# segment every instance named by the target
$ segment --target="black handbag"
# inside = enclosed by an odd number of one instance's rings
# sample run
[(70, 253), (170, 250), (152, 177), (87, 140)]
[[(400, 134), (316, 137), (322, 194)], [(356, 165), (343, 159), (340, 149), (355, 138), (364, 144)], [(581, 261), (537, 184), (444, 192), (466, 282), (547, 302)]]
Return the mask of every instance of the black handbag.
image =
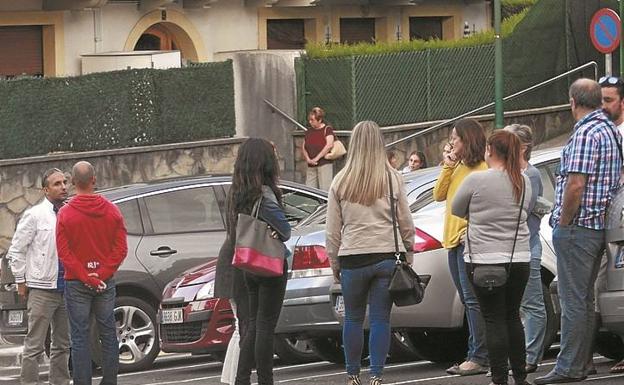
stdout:
[(525, 196), (525, 185), (523, 182), (523, 187), (522, 196), (515, 234), (510, 258), (509, 267), (498, 265), (482, 264), (476, 265), (472, 263), (470, 243), (468, 233), (468, 228), (466, 231), (466, 238), (469, 251), (468, 254), (471, 262), (473, 285), (490, 290), (496, 287), (500, 287), (506, 284), (508, 279), (516, 243)]
[(391, 176), (390, 172), (388, 172), (390, 194), (391, 214), (392, 219), (395, 248), (396, 265), (388, 289), (394, 304), (399, 307), (413, 305), (422, 302), (425, 294), (425, 290), (431, 276), (424, 276), (421, 278), (411, 267), (407, 262), (402, 260), (398, 245), (396, 213)]

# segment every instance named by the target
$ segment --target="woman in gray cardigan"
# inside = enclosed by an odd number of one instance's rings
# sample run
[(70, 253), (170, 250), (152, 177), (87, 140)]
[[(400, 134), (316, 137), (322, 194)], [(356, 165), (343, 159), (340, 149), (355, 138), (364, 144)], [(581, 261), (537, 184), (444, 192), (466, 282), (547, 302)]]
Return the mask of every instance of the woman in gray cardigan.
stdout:
[[(469, 219), (464, 260), (486, 323), (486, 338), (492, 374), (492, 384), (507, 384), (509, 361), (516, 385), (526, 385), (526, 355), (524, 339), (524, 330), (519, 316), (520, 305), (529, 275), (529, 230), (527, 224), (528, 209), (532, 195), (530, 181), (521, 171), (519, 139), (511, 132), (500, 130), (488, 137), (485, 158), (490, 170), (475, 172), (466, 177), (455, 196), (452, 206), (453, 215)], [(507, 277), (506, 283), (499, 287), (487, 288), (475, 285), (473, 269), (481, 265), (496, 265), (505, 266)]]

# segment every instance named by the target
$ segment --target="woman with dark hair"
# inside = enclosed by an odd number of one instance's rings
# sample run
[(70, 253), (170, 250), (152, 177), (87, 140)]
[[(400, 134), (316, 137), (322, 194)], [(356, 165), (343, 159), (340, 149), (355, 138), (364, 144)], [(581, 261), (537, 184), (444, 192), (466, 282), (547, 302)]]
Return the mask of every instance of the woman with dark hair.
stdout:
[(456, 192), (465, 178), (473, 172), (488, 169), (484, 159), (486, 141), (484, 128), (474, 119), (462, 119), (457, 121), (452, 131), (449, 142), (445, 145), (443, 153), (443, 167), (433, 192), (433, 196), (436, 201), (446, 201), (445, 225), (442, 244), (448, 251), (448, 262), (451, 275), (462, 302), (465, 306), (469, 331), (468, 350), (466, 360), (462, 363), (451, 367), (446, 371), (451, 374), (464, 375), (474, 375), (488, 372), (488, 354), (485, 341), (485, 328), (478, 302), (470, 284), (463, 259), (464, 247), (464, 236), (466, 229), (467, 223), (464, 219), (451, 214), (451, 204)]
[[(281, 190), (277, 187), (279, 171), (278, 164), (274, 149), (270, 142), (263, 139), (250, 138), (240, 146), (234, 168), (231, 187), (228, 193), (226, 225), (228, 238), (219, 256), (215, 281), (215, 297), (235, 298), (238, 303), (237, 310), (241, 329), (240, 334), (242, 340), (235, 385), (249, 385), (253, 365), (255, 360), (259, 385), (273, 385), (273, 336), (283, 302), (287, 278), (287, 261), (284, 261), (283, 274), (278, 277), (261, 277), (248, 272), (242, 272), (232, 267), (231, 263), (234, 251), (237, 219), (239, 213), (251, 214), (254, 205), (259, 201), (259, 218), (273, 230), (273, 236), (285, 242), (290, 238), (291, 228), (284, 214)], [(241, 297), (242, 284), (246, 289), (247, 295)], [(284, 254), (289, 253), (284, 245)]]
[[(529, 178), (522, 173), (520, 160), (521, 146), (518, 137), (509, 131), (499, 130), (489, 137), (484, 158), (491, 169), (467, 176), (455, 195), (452, 205), (452, 214), (468, 220), (469, 224), (466, 236), (466, 247), (464, 251), (464, 259), (485, 320), (486, 337), (492, 374), (492, 384), (507, 384), (509, 361), (516, 385), (526, 385), (526, 359), (524, 331), (520, 316), (520, 305), (528, 279), (530, 255), (529, 246), (528, 210), (533, 199)], [(476, 279), (475, 270), (485, 265), (504, 266), (507, 281), (499, 286), (484, 287)]]
[(308, 121), (311, 128), (306, 131), (304, 141), (301, 148), (303, 156), (308, 166), (306, 173), (306, 185), (327, 191), (331, 184), (333, 176), (333, 165), (332, 161), (324, 158), (332, 148), (335, 138), (333, 128), (325, 122), (325, 111), (319, 107), (314, 107), (308, 115)]

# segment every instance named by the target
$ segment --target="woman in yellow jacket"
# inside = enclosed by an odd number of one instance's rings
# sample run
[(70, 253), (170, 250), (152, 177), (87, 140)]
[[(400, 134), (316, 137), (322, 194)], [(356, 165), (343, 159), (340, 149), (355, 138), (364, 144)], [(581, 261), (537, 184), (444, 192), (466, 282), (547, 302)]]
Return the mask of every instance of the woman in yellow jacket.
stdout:
[(443, 167), (433, 192), (433, 196), (436, 201), (446, 201), (446, 208), (444, 234), (442, 244), (448, 251), (448, 259), (450, 272), (462, 302), (466, 309), (466, 316), (469, 329), (468, 352), (464, 362), (447, 369), (448, 374), (472, 375), (488, 372), (489, 361), (485, 337), (485, 327), (483, 318), (480, 311), (479, 305), (468, 278), (463, 257), (464, 251), (464, 235), (466, 231), (467, 223), (465, 219), (451, 215), (451, 204), (457, 190), (466, 176), (475, 171), (486, 170), (487, 166), (484, 160), (486, 141), (484, 128), (474, 119), (463, 119), (456, 122), (451, 134), (449, 142), (445, 147), (443, 153)]

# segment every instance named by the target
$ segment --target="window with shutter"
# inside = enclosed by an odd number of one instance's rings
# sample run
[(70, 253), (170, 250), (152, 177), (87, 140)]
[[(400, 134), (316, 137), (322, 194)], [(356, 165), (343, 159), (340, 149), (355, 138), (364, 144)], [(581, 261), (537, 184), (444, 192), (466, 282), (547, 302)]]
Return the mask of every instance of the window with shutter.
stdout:
[(353, 44), (363, 42), (371, 43), (375, 41), (375, 18), (340, 18), (340, 42), (344, 44)]
[(43, 76), (43, 57), (42, 26), (1, 26), (0, 31), (0, 70), (0, 77), (12, 77), (22, 75), (39, 76)]
[(267, 21), (267, 49), (304, 49), (306, 41), (305, 38), (305, 26), (304, 19), (271, 19)]

